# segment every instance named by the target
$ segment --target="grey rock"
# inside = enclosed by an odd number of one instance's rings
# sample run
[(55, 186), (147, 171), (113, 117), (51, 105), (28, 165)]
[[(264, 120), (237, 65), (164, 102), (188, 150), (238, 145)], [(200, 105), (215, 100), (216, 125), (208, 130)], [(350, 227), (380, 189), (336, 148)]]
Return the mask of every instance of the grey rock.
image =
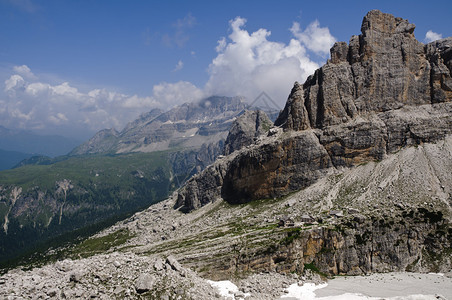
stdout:
[(80, 282), (84, 274), (82, 272), (78, 271), (74, 271), (70, 273), (69, 277), (69, 281), (74, 282)]
[(149, 274), (141, 274), (137, 279), (135, 283), (135, 288), (138, 293), (143, 293), (151, 290), (153, 287), (155, 283), (156, 279), (155, 277)]
[(425, 45), (415, 39), (413, 32), (415, 26), (407, 21), (374, 9), (364, 17), (361, 29), (362, 35), (352, 37), (348, 46), (345, 42), (336, 43), (331, 49), (331, 60), (307, 79), (303, 87), (296, 83), (284, 110), (275, 122), (276, 126), (283, 125), (286, 129), (303, 130), (309, 127), (318, 128), (345, 123), (354, 118), (369, 112), (382, 112), (399, 108), (409, 105), (420, 105), (452, 101), (451, 63), (452, 39), (448, 38)]
[(94, 153), (105, 152), (112, 148), (118, 140), (119, 136), (119, 132), (116, 129), (113, 128), (109, 129), (105, 129), (98, 132), (88, 141), (75, 149), (70, 153), (73, 155)]
[(167, 257), (166, 262), (167, 263), (171, 266), (171, 268), (175, 270), (176, 271), (181, 272), (183, 269), (179, 262), (178, 262), (174, 256), (171, 255)]
[(117, 268), (118, 268), (122, 265), (121, 264), (119, 261), (115, 260), (114, 262), (113, 260), (113, 265)]
[(183, 211), (189, 211), (221, 198), (231, 203), (243, 203), (255, 199), (279, 197), (291, 191), (305, 187), (311, 184), (328, 173), (333, 166), (328, 153), (320, 143), (318, 138), (313, 131), (307, 131), (284, 137), (272, 137), (272, 140), (258, 147), (243, 149), (234, 155), (213, 164), (197, 176), (193, 177), (178, 193), (176, 208), (182, 207)]
[(154, 264), (154, 269), (157, 271), (162, 271), (164, 268), (164, 263), (161, 259), (157, 259)]
[(273, 123), (263, 111), (257, 110), (255, 111), (246, 111), (233, 122), (225, 143), (224, 148), (224, 155), (227, 155), (246, 146), (253, 144), (255, 140), (258, 136), (262, 135), (268, 132)]
[(92, 139), (73, 150), (70, 154), (76, 155), (105, 152), (115, 152), (119, 153), (135, 151), (146, 152), (165, 150), (175, 147), (182, 148), (199, 148), (203, 144), (216, 143), (225, 137), (234, 117), (238, 115), (247, 107), (240, 97), (223, 97), (213, 96), (197, 102), (185, 103), (166, 112), (158, 110), (153, 110), (141, 116), (136, 120), (130, 123), (120, 132), (113, 130), (104, 130), (96, 134)]
[(48, 292), (47, 290), (47, 295), (50, 297), (55, 297), (59, 294), (59, 290), (55, 288), (52, 289), (51, 288)]
[(95, 278), (97, 278), (101, 281), (104, 282), (108, 280), (109, 279), (109, 275), (106, 274), (102, 272), (99, 272), (95, 274)]

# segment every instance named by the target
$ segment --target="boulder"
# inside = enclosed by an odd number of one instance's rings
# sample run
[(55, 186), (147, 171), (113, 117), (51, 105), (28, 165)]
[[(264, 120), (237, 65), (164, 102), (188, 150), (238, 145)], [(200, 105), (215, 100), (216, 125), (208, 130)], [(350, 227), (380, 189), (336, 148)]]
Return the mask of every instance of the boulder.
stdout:
[(150, 291), (153, 287), (156, 280), (155, 277), (149, 274), (141, 274), (137, 279), (135, 283), (135, 288), (138, 293), (144, 293)]

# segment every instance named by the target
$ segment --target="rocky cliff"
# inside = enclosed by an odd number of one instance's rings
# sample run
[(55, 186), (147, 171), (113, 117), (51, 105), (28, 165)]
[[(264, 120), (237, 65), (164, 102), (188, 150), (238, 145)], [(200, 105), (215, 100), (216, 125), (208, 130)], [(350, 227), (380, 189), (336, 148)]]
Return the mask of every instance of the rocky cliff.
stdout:
[(218, 162), (201, 175), (190, 181), (180, 192), (176, 206), (189, 210), (220, 198), (232, 203), (241, 203), (257, 199), (278, 197), (308, 186), (332, 170), (343, 167), (351, 167), (374, 160), (382, 160), (386, 155), (404, 147), (442, 140), (447, 135), (452, 133), (452, 95), (451, 91), (452, 37), (425, 45), (415, 39), (413, 32), (415, 27), (406, 20), (374, 10), (364, 17), (361, 29), (362, 35), (351, 37), (349, 45), (343, 42), (337, 43), (331, 48), (331, 59), (306, 80), (304, 84), (295, 83), (284, 109), (274, 124), (286, 132), (273, 131), (273, 136)]
[(224, 155), (227, 155), (246, 146), (253, 144), (259, 136), (267, 133), (273, 123), (269, 118), (266, 113), (260, 110), (256, 110), (254, 111), (245, 111), (244, 114), (237, 118), (233, 123), (230, 128), (228, 136), (225, 142), (224, 149)]

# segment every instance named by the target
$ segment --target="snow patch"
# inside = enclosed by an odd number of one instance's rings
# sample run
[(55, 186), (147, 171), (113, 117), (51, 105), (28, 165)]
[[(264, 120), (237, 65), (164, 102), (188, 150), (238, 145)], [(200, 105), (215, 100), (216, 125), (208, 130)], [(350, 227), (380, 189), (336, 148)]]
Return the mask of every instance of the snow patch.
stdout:
[(287, 298), (301, 300), (379, 300), (383, 299), (394, 300), (423, 300), (438, 299), (432, 295), (416, 295), (398, 296), (386, 298), (376, 297), (367, 296), (359, 293), (347, 293), (339, 295), (330, 296), (324, 297), (316, 297), (315, 290), (324, 288), (329, 284), (325, 283), (317, 285), (313, 283), (306, 283), (301, 286), (295, 283), (289, 286), (287, 290), (288, 293), (279, 297), (282, 299)]
[[(231, 299), (235, 300), (235, 298), (234, 294), (238, 292), (239, 292), (239, 290), (237, 286), (233, 283), (232, 282), (227, 280), (223, 281), (215, 281), (207, 280), (208, 283), (213, 287), (218, 289), (220, 295), (229, 299)], [(250, 293), (244, 293), (245, 297), (247, 297), (251, 295)]]

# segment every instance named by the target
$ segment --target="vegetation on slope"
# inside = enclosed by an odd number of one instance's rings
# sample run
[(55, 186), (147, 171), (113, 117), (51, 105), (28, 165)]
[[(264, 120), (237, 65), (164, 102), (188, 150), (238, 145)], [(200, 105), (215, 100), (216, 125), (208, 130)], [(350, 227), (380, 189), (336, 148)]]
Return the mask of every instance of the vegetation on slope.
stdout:
[(171, 166), (168, 158), (169, 152), (154, 152), (152, 153), (133, 153), (118, 155), (100, 155), (72, 157), (62, 161), (40, 165), (27, 165), (14, 169), (0, 172), (0, 223), (2, 227), (0, 233), (0, 261), (5, 261), (54, 237), (110, 219), (117, 219), (166, 198), (171, 190), (175, 188), (172, 182)]

